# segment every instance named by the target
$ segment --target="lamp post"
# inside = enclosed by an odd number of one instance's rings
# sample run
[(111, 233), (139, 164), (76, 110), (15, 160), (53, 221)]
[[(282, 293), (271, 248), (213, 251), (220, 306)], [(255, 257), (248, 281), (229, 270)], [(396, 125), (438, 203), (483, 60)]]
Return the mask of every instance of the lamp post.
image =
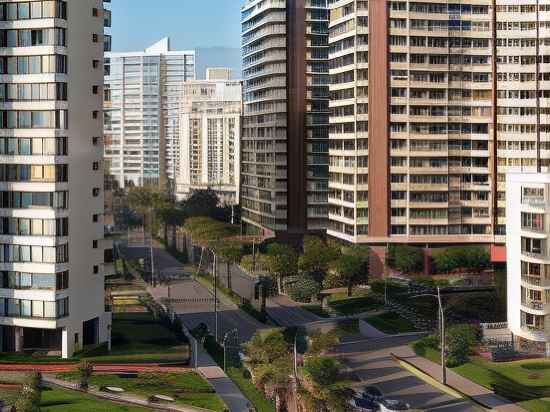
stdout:
[(437, 294), (423, 294), (412, 296), (412, 298), (424, 297), (428, 296), (436, 299), (438, 304), (438, 315), (439, 319), (440, 339), (441, 353), (440, 355), (442, 371), (442, 383), (446, 385), (447, 381), (446, 365), (445, 352), (445, 317), (444, 310), (441, 297), (440, 287), (438, 285), (437, 290)]

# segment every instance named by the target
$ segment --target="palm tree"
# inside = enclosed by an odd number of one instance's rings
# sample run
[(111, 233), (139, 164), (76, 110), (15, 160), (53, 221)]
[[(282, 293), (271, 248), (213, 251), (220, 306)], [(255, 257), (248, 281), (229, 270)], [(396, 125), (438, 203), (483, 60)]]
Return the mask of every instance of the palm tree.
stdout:
[(292, 362), (288, 345), (284, 338), (283, 333), (279, 330), (272, 330), (268, 331), (257, 331), (249, 343), (245, 345), (245, 352), (247, 356), (246, 366), (250, 371), (255, 385), (269, 396), (275, 398), (276, 407), (276, 411), (280, 412), (289, 391), (292, 386)]

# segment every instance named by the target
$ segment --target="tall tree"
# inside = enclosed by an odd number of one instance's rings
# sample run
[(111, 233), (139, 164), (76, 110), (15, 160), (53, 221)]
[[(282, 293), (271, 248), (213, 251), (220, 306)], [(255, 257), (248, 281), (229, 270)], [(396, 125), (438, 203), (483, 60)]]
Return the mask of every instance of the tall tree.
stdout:
[(300, 270), (305, 274), (310, 276), (318, 282), (322, 282), (329, 268), (331, 262), (333, 262), (338, 256), (340, 252), (334, 245), (328, 244), (318, 237), (312, 236), (307, 236), (304, 238), (303, 253), (300, 257), (298, 262)]
[(288, 245), (280, 243), (273, 243), (268, 245), (267, 250), (267, 262), (270, 273), (276, 278), (277, 282), (278, 293), (281, 294), (283, 291), (283, 279), (288, 276), (295, 275), (298, 269), (298, 256), (294, 249)]
[(344, 378), (342, 365), (335, 359), (331, 357), (316, 356), (306, 358), (301, 375), (303, 382), (303, 387), (307, 390), (306, 394), (303, 398), (315, 412), (343, 412), (348, 410), (348, 402), (353, 395), (353, 391), (349, 387), (349, 382)]
[(269, 331), (257, 331), (249, 343), (245, 344), (245, 352), (248, 358), (246, 364), (253, 376), (254, 383), (268, 394), (275, 397), (277, 412), (281, 411), (289, 389), (291, 386), (292, 362), (288, 345), (281, 330), (273, 330)]
[(367, 282), (369, 269), (369, 252), (367, 248), (357, 246), (349, 249), (336, 260), (332, 271), (329, 276), (325, 279), (324, 286), (327, 287), (336, 287), (345, 286), (347, 289), (348, 297), (351, 297), (353, 292), (353, 287)]

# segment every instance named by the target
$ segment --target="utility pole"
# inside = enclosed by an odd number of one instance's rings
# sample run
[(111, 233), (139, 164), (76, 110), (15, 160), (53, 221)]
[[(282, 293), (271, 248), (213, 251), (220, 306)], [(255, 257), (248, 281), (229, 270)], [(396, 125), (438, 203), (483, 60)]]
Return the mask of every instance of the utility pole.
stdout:
[(215, 253), (213, 253), (214, 257), (213, 264), (214, 286), (214, 300), (215, 322), (215, 338), (216, 342), (219, 342), (218, 329), (218, 303), (217, 292), (218, 288), (217, 281), (218, 281), (217, 276), (217, 257)]
[(439, 310), (440, 321), (441, 349), (441, 354), (442, 376), (442, 381), (444, 385), (446, 385), (447, 379), (446, 373), (445, 346), (446, 339), (445, 338), (445, 319), (443, 307), (441, 297), (440, 288), (438, 285), (437, 290), (437, 295)]
[(441, 351), (440, 355), (442, 372), (442, 383), (446, 385), (447, 381), (446, 360), (446, 350), (445, 327), (445, 317), (444, 308), (442, 302), (440, 287), (438, 285), (437, 290), (437, 294), (430, 294), (430, 293), (412, 296), (410, 297), (413, 298), (424, 297), (428, 296), (437, 299), (438, 307), (438, 311), (440, 338), (440, 343)]
[(150, 250), (151, 268), (151, 281), (152, 287), (155, 287), (154, 278), (154, 254), (153, 239), (153, 235), (151, 231), (151, 239)]

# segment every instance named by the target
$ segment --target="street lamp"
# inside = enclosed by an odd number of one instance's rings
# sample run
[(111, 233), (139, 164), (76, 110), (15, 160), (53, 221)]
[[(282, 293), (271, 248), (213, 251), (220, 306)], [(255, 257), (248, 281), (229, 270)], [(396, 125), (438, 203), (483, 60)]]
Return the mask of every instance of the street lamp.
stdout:
[(412, 296), (412, 298), (425, 297), (427, 296), (436, 298), (438, 303), (438, 308), (440, 336), (441, 343), (440, 344), (441, 348), (441, 352), (440, 356), (441, 358), (442, 376), (442, 383), (446, 385), (447, 381), (446, 367), (445, 350), (445, 315), (441, 297), (440, 288), (438, 285), (437, 290), (437, 294), (429, 294), (429, 293)]
[(233, 333), (235, 333), (237, 337), (238, 335), (238, 331), (236, 328), (229, 331), (224, 335), (223, 344), (222, 344), (224, 351), (224, 366), (223, 370), (226, 371), (226, 357), (227, 359), (226, 352), (226, 346), (227, 348), (226, 342), (229, 336)]

